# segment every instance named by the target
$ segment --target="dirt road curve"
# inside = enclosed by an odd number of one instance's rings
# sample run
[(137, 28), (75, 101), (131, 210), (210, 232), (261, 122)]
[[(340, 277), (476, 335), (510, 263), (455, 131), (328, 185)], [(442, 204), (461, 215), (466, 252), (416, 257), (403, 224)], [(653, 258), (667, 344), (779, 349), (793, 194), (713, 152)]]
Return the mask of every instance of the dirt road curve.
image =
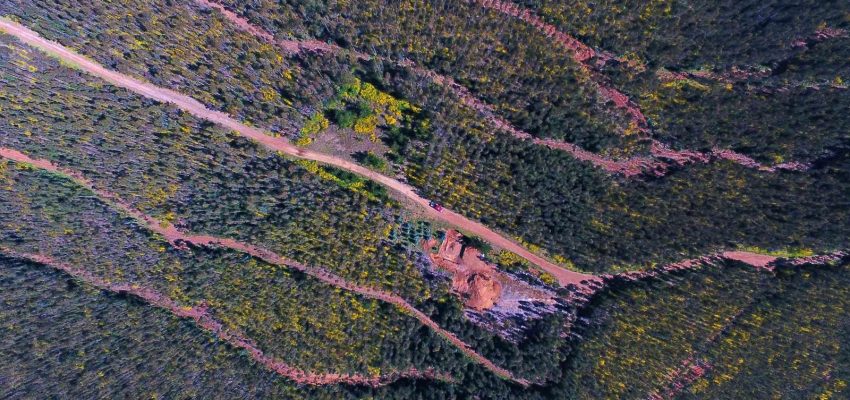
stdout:
[(221, 340), (237, 348), (243, 349), (249, 357), (266, 368), (297, 383), (314, 386), (339, 384), (362, 385), (373, 387), (385, 386), (401, 379), (418, 379), (452, 381), (453, 378), (445, 374), (437, 373), (432, 370), (420, 371), (414, 368), (403, 371), (397, 371), (377, 376), (366, 376), (358, 374), (316, 373), (302, 370), (264, 353), (253, 340), (236, 331), (226, 327), (223, 323), (217, 320), (207, 311), (206, 307), (188, 307), (155, 290), (128, 283), (114, 283), (97, 276), (83, 269), (59, 262), (47, 256), (35, 254), (20, 253), (0, 246), (0, 253), (17, 258), (26, 260), (54, 268), (97, 288), (114, 293), (126, 293), (137, 297), (151, 305), (161, 308), (180, 318), (188, 318), (194, 320), (198, 327), (209, 332)]
[(441, 212), (432, 209), (429, 205), (429, 201), (419, 196), (411, 186), (351, 162), (328, 155), (303, 149), (295, 146), (284, 139), (269, 136), (259, 129), (242, 124), (227, 114), (209, 109), (195, 99), (171, 90), (159, 87), (105, 68), (97, 63), (88, 59), (61, 45), (43, 38), (39, 34), (20, 24), (5, 18), (0, 18), (0, 29), (25, 43), (73, 65), (116, 86), (122, 87), (152, 99), (173, 104), (186, 112), (228, 128), (269, 148), (296, 157), (311, 160), (344, 169), (377, 182), (407, 197), (426, 210), (427, 214), (434, 219), (441, 220), (480, 237), (496, 246), (512, 251), (556, 277), (562, 285), (579, 284), (583, 281), (598, 279), (593, 276), (567, 270), (531, 252), (518, 244), (481, 224), (446, 209)]
[[(519, 139), (524, 140), (556, 150), (563, 151), (580, 160), (589, 162), (609, 173), (632, 177), (650, 174), (658, 177), (665, 176), (671, 166), (692, 163), (706, 163), (720, 159), (731, 161), (747, 167), (769, 172), (780, 170), (800, 171), (808, 167), (800, 162), (787, 162), (775, 165), (763, 165), (744, 155), (727, 149), (713, 149), (710, 153), (688, 150), (672, 150), (669, 146), (652, 139), (651, 156), (641, 156), (625, 159), (615, 159), (585, 150), (575, 144), (559, 140), (539, 138), (519, 129), (495, 111), (492, 106), (478, 98), (468, 89), (449, 77), (420, 66), (409, 60), (398, 62), (382, 57), (345, 49), (316, 40), (276, 40), (272, 33), (229, 10), (218, 2), (210, 0), (194, 0), (200, 6), (217, 10), (237, 28), (281, 49), (290, 54), (302, 51), (344, 52), (351, 51), (358, 59), (367, 60), (373, 57), (404, 67), (409, 67), (417, 74), (451, 91), (468, 107), (481, 114), (489, 123)], [(596, 57), (603, 61), (610, 59), (606, 54), (598, 53), (575, 39), (557, 31), (555, 27), (546, 24), (527, 9), (523, 9), (512, 3), (493, 0), (471, 0), (481, 5), (521, 19), (540, 29), (546, 35), (554, 38), (568, 48), (579, 63), (590, 69), (585, 62), (590, 58)], [(613, 89), (609, 89), (604, 93), (613, 94), (623, 106), (629, 103), (625, 96)], [(687, 76), (666, 72), (667, 79), (681, 79)]]
[(529, 384), (527, 380), (514, 377), (512, 373), (479, 354), (470, 346), (451, 332), (443, 328), (429, 317), (402, 298), (392, 293), (356, 284), (336, 275), (321, 267), (306, 265), (284, 257), (266, 248), (228, 238), (218, 237), (208, 235), (187, 233), (177, 229), (172, 225), (166, 225), (134, 208), (117, 195), (106, 190), (98, 188), (80, 172), (60, 167), (45, 159), (35, 159), (14, 149), (0, 147), (0, 157), (28, 164), (40, 169), (60, 174), (95, 193), (101, 201), (133, 218), (149, 230), (163, 236), (169, 243), (178, 248), (184, 248), (186, 242), (199, 246), (222, 247), (249, 254), (268, 263), (298, 270), (328, 284), (397, 306), (450, 342), (468, 357), (499, 376), (525, 386)]

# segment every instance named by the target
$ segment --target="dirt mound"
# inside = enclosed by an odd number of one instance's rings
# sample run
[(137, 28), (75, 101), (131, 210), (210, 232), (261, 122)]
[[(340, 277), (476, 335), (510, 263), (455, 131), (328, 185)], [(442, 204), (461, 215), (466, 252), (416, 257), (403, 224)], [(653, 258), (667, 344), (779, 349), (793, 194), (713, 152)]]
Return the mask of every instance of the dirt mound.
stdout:
[(468, 307), (478, 310), (485, 310), (491, 308), (497, 301), (500, 297), (501, 293), (501, 285), (491, 274), (481, 273), (474, 273), (466, 279), (464, 291), (465, 303)]
[(495, 307), (513, 309), (522, 301), (534, 301), (551, 302), (551, 294), (531, 287), (502, 272), (493, 264), (486, 262), (479, 249), (465, 245), (462, 234), (450, 229), (435, 254), (430, 251), (438, 244), (437, 240), (431, 240), (423, 242), (423, 248), (437, 267), (449, 273), (452, 278), (452, 290), (463, 300), (466, 307), (473, 310), (480, 311), (490, 310)]
[(431, 254), (430, 249), (437, 244), (436, 240), (425, 241), (422, 246), (428, 253), (432, 261), (440, 268), (450, 273), (452, 277), (452, 290), (462, 298), (467, 307), (477, 310), (484, 310), (493, 306), (500, 298), (502, 286), (498, 281), (495, 268), (480, 259), (481, 253), (476, 249), (464, 246), (463, 237), (458, 231), (450, 230), (441, 244), (436, 254)]

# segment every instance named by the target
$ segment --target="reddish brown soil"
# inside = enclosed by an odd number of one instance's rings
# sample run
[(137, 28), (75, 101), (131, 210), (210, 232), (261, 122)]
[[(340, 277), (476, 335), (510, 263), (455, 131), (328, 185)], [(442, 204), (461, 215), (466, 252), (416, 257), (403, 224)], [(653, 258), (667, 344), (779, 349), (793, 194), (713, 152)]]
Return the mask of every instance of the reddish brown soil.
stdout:
[(194, 0), (199, 4), (208, 8), (213, 8), (217, 10), (240, 29), (245, 31), (268, 42), (279, 46), (288, 53), (292, 54), (304, 51), (333, 52), (339, 49), (337, 46), (331, 45), (321, 41), (315, 40), (300, 41), (292, 40), (276, 40), (273, 35), (269, 32), (252, 24), (246, 19), (227, 9), (222, 5), (210, 0)]
[[(116, 196), (104, 190), (97, 189), (81, 174), (57, 166), (48, 160), (34, 159), (13, 149), (0, 148), (0, 157), (26, 163), (38, 168), (64, 175), (95, 192), (101, 198), (141, 222), (149, 229), (164, 236), (168, 241), (178, 247), (188, 243), (203, 246), (220, 246), (247, 253), (270, 263), (296, 269), (332, 285), (393, 304), (407, 311), (421, 322), (449, 341), (469, 357), (498, 375), (522, 385), (528, 385), (528, 380), (515, 378), (512, 374), (477, 353), (452, 333), (443, 329), (426, 315), (401, 298), (390, 293), (354, 284), (321, 268), (312, 267), (284, 258), (269, 250), (230, 239), (203, 235), (186, 234), (169, 225), (164, 226), (154, 219), (132, 208)], [(766, 262), (766, 257), (751, 252), (725, 252), (719, 256), (707, 256), (671, 264), (655, 270), (622, 273), (617, 276), (633, 280), (641, 279), (673, 271), (696, 268), (719, 257), (739, 260), (760, 268), (772, 269), (772, 261)], [(454, 240), (444, 242), (440, 251), (442, 259), (459, 260), (465, 265), (470, 264), (468, 271), (487, 270), (492, 268), (479, 260), (474, 250), (460, 258), (459, 238), (456, 232), (451, 234)], [(261, 352), (252, 350), (248, 346), (251, 342), (239, 339), (233, 344), (248, 349), (252, 356), (279, 373), (294, 373), (283, 364), (263, 356)], [(211, 322), (204, 322), (205, 309), (182, 309), (174, 314), (185, 317), (196, 318), (201, 326), (209, 330), (221, 326)], [(798, 264), (831, 262), (847, 255), (843, 250), (828, 254), (802, 258), (791, 261)], [(615, 276), (607, 275), (594, 279), (579, 287), (579, 291), (585, 295), (591, 295), (594, 290), (602, 287), (600, 278), (609, 279)], [(128, 291), (154, 303), (152, 293), (128, 284), (114, 286), (122, 291)], [(98, 278), (85, 271), (68, 267), (71, 274), (100, 287)], [(38, 262), (48, 263), (53, 261), (46, 258), (30, 258)], [(488, 298), (494, 297), (484, 291), (481, 297)], [(224, 336), (240, 339), (231, 333)], [(0, 249), (6, 253), (15, 253), (7, 249)], [(474, 283), (476, 275), (470, 272)], [(169, 306), (168, 299), (162, 304)], [(433, 241), (426, 248), (433, 246)]]
[[(740, 261), (757, 268), (772, 271), (778, 258), (744, 251), (727, 251), (714, 256), (708, 256), (687, 260), (650, 271), (631, 272), (618, 275), (633, 280), (656, 276), (673, 271), (697, 268), (718, 259), (726, 259)], [(683, 390), (710, 370), (712, 365), (692, 355), (683, 361), (680, 367), (675, 371), (668, 375), (668, 380), (661, 389), (652, 392), (647, 396), (647, 400), (659, 400), (676, 398)], [(791, 260), (791, 264), (825, 264), (845, 257), (850, 253), (843, 251), (837, 251), (831, 253)], [(715, 343), (729, 327), (737, 321), (748, 307), (743, 307), (734, 315), (727, 319), (721, 328), (716, 330), (705, 339), (705, 343)]]
[(235, 13), (227, 9), (222, 5), (212, 1), (206, 0), (195, 0), (196, 3), (207, 8), (213, 8), (217, 10), (240, 29), (247, 32), (268, 42), (274, 42), (274, 36), (270, 33), (262, 29), (257, 28), (248, 21)]
[(490, 309), (498, 300), (501, 294), (502, 285), (496, 278), (497, 270), (477, 257), (481, 254), (477, 249), (468, 247), (463, 251), (462, 236), (458, 231), (449, 230), (437, 253), (433, 255), (429, 250), (436, 244), (436, 240), (427, 241), (423, 246), (431, 259), (438, 267), (450, 273), (452, 277), (452, 290), (460, 295), (467, 307), (478, 310)]
[(850, 255), (850, 251), (834, 251), (834, 252), (823, 254), (806, 257), (799, 258), (790, 260), (791, 265), (805, 265), (807, 264), (820, 265), (832, 263), (840, 260)]
[(494, 305), (501, 295), (501, 284), (495, 280), (493, 276), (488, 274), (473, 274), (467, 279), (465, 283), (468, 288), (460, 288), (460, 290), (466, 290), (469, 295), (466, 304), (473, 309), (482, 310), (489, 309)]
[(604, 58), (611, 58), (606, 55), (601, 55), (588, 46), (571, 36), (558, 30), (558, 28), (545, 22), (531, 11), (508, 1), (492, 0), (472, 0), (476, 3), (486, 8), (492, 9), (509, 16), (516, 18), (533, 26), (546, 36), (551, 38), (556, 42), (572, 53), (572, 58), (578, 62), (583, 63), (595, 57), (600, 56)]
[(101, 278), (83, 269), (59, 262), (49, 257), (42, 255), (19, 253), (0, 246), (0, 252), (18, 258), (25, 259), (57, 269), (100, 289), (116, 293), (126, 293), (137, 297), (152, 305), (166, 310), (179, 317), (192, 319), (200, 327), (233, 346), (247, 351), (248, 355), (255, 361), (279, 375), (292, 380), (300, 384), (313, 385), (347, 384), (377, 387), (389, 384), (400, 379), (425, 379), (451, 381), (451, 377), (431, 370), (419, 371), (415, 368), (374, 377), (354, 374), (327, 374), (308, 372), (291, 366), (280, 360), (275, 359), (263, 353), (253, 341), (241, 333), (226, 327), (210, 315), (205, 306), (186, 307), (165, 295), (152, 289), (128, 283), (114, 283)]
[(423, 249), (437, 267), (449, 273), (452, 277), (452, 290), (461, 297), (468, 308), (480, 311), (489, 309), (496, 305), (505, 310), (513, 309), (517, 301), (521, 300), (536, 301), (546, 303), (554, 303), (554, 295), (521, 282), (502, 272), (494, 265), (482, 260), (480, 251), (475, 248), (463, 245), (463, 235), (456, 231), (449, 230), (437, 253), (431, 253), (431, 249), (439, 243), (434, 239), (423, 242)]
[[(689, 150), (675, 151), (660, 142), (652, 140), (652, 156), (657, 159), (639, 157), (622, 160), (613, 160), (584, 150), (573, 144), (549, 139), (533, 139), (535, 143), (566, 151), (579, 159), (591, 162), (596, 166), (612, 173), (622, 174), (628, 177), (648, 173), (662, 177), (666, 172), (668, 164), (658, 159), (665, 159), (679, 165), (696, 162), (703, 163), (708, 162), (712, 159), (725, 159), (747, 167), (769, 172), (780, 170), (788, 170), (797, 171), (807, 169), (807, 165), (796, 162), (783, 163), (772, 166), (765, 166), (746, 156), (726, 149), (715, 149), (710, 153), (701, 153)], [(623, 93), (608, 84), (603, 76), (594, 72), (593, 67), (586, 62), (594, 57), (601, 63), (611, 59), (610, 55), (598, 52), (569, 35), (560, 31), (554, 26), (545, 22), (531, 11), (508, 1), (494, 0), (470, 0), (484, 7), (492, 9), (530, 24), (572, 53), (573, 57), (593, 79), (597, 85), (597, 90), (602, 98), (612, 103), (630, 115), (633, 125), (643, 133), (647, 133), (645, 117), (639, 107)], [(827, 28), (818, 31), (810, 38), (802, 41), (803, 45), (832, 38), (847, 36), (847, 31)], [(496, 126), (504, 129), (519, 138), (528, 139), (532, 136), (517, 130), (504, 120), (490, 117)]]
[[(497, 114), (492, 107), (476, 97), (466, 88), (451, 78), (417, 65), (412, 60), (405, 60), (396, 64), (410, 68), (417, 74), (449, 90), (460, 99), (463, 104), (483, 115), (489, 123), (519, 139), (532, 141), (536, 144), (567, 152), (578, 159), (589, 162), (608, 172), (630, 176), (640, 175), (649, 171), (659, 171), (663, 169), (662, 162), (645, 158), (637, 158), (626, 160), (613, 160), (585, 150), (574, 144), (556, 140), (535, 138), (530, 134), (518, 129), (505, 119)], [(198, 4), (218, 10), (237, 27), (269, 43), (278, 45), (287, 53), (295, 53), (305, 48), (313, 50), (317, 48), (316, 41), (293, 41), (275, 40), (272, 34), (262, 28), (252, 24), (249, 21), (211, 0), (195, 0)], [(564, 38), (560, 41), (570, 49), (585, 56), (594, 57), (600, 55), (574, 39)], [(626, 106), (628, 102), (625, 96), (617, 95), (618, 92), (609, 92), (617, 99), (616, 103), (620, 106)], [(323, 44), (322, 51), (342, 52), (346, 50), (334, 45)], [(358, 59), (369, 59), (369, 55), (358, 52), (353, 52)]]
[[(410, 68), (419, 75), (427, 78), (433, 82), (450, 90), (468, 107), (482, 114), (489, 123), (521, 140), (530, 140), (534, 143), (565, 152), (580, 160), (589, 162), (609, 173), (619, 174), (629, 177), (647, 174), (663, 177), (669, 167), (669, 163), (653, 157), (668, 160), (677, 165), (681, 165), (694, 162), (709, 162), (711, 158), (726, 159), (749, 167), (772, 172), (779, 169), (792, 170), (804, 169), (805, 165), (797, 163), (787, 163), (774, 166), (764, 166), (745, 156), (726, 150), (716, 150), (710, 154), (706, 154), (692, 151), (674, 151), (656, 141), (652, 142), (652, 157), (636, 157), (622, 160), (616, 160), (585, 150), (574, 144), (558, 140), (535, 138), (530, 134), (514, 127), (509, 121), (498, 115), (492, 107), (476, 97), (465, 87), (448, 77), (419, 66), (408, 59), (397, 64)], [(271, 33), (211, 0), (195, 0), (198, 4), (218, 10), (237, 27), (271, 44), (276, 44), (289, 53), (296, 53), (302, 50), (336, 52), (347, 51), (339, 47), (314, 40), (309, 41), (275, 40)], [(594, 57), (609, 60), (609, 56), (597, 52), (569, 36), (556, 31), (552, 26), (539, 28), (546, 32), (552, 32), (549, 36), (554, 37), (577, 57), (580, 63)], [(643, 116), (624, 94), (608, 87), (600, 87), (600, 91), (606, 99), (613, 101), (618, 107), (627, 108), (640, 125), (645, 122)], [(531, 18), (528, 22), (536, 18), (536, 22), (529, 22), (537, 26), (543, 22), (537, 17), (533, 17), (528, 10), (520, 10), (514, 5), (483, 0), (478, 4), (517, 16), (522, 15), (521, 19)], [(369, 55), (358, 52), (353, 53), (360, 59), (369, 59)]]
[(468, 357), (499, 376), (527, 386), (527, 380), (516, 378), (507, 370), (498, 366), (476, 352), (468, 345), (451, 332), (442, 328), (428, 316), (411, 305), (404, 299), (392, 293), (352, 283), (320, 267), (311, 266), (283, 257), (268, 249), (231, 239), (205, 235), (190, 234), (182, 232), (172, 225), (165, 224), (135, 209), (116, 195), (105, 190), (96, 188), (90, 181), (81, 174), (58, 166), (47, 160), (34, 159), (16, 150), (0, 147), (0, 157), (30, 164), (41, 169), (64, 175), (97, 194), (99, 198), (140, 222), (148, 229), (163, 236), (167, 241), (176, 247), (183, 248), (188, 243), (199, 246), (217, 246), (243, 252), (269, 263), (298, 270), (328, 284), (359, 294), (365, 297), (377, 299), (394, 305), (402, 309), (451, 343)]
[[(664, 176), (671, 165), (683, 165), (693, 163), (707, 163), (717, 159), (728, 160), (744, 166), (766, 172), (774, 172), (778, 170), (789, 170), (796, 171), (805, 170), (808, 166), (802, 163), (792, 162), (769, 166), (763, 165), (748, 157), (730, 150), (713, 149), (709, 154), (690, 150), (674, 150), (651, 138), (650, 157), (636, 157), (625, 159), (613, 159), (586, 150), (574, 144), (560, 140), (537, 138), (528, 133), (517, 128), (499, 114), (489, 105), (477, 98), (467, 89), (450, 78), (422, 68), (414, 66), (414, 70), (421, 75), (444, 87), (448, 88), (468, 107), (483, 115), (490, 124), (518, 139), (531, 141), (536, 144), (566, 152), (577, 159), (588, 162), (610, 173), (619, 174), (630, 177), (648, 174), (658, 176)], [(626, 107), (630, 101), (618, 92), (601, 90), (614, 98), (619, 106)]]
[(469, 0), (486, 8), (494, 10), (511, 17), (516, 18), (534, 27), (544, 35), (552, 39), (571, 53), (572, 57), (593, 79), (597, 86), (597, 90), (602, 98), (613, 103), (628, 114), (637, 128), (645, 131), (646, 119), (637, 105), (628, 98), (625, 94), (608, 84), (603, 76), (594, 72), (594, 67), (586, 63), (594, 57), (600, 65), (611, 59), (610, 55), (595, 51), (575, 38), (561, 31), (553, 25), (549, 24), (530, 10), (519, 6), (509, 1), (495, 0)]
[(660, 400), (673, 399), (686, 387), (701, 377), (711, 369), (711, 365), (700, 360), (695, 360), (692, 356), (683, 361), (679, 369), (668, 375), (669, 382), (664, 390), (650, 393), (647, 400)]
[(726, 251), (721, 254), (721, 257), (726, 259), (738, 261), (742, 262), (757, 268), (768, 268), (770, 264), (777, 260), (777, 257), (742, 251)]

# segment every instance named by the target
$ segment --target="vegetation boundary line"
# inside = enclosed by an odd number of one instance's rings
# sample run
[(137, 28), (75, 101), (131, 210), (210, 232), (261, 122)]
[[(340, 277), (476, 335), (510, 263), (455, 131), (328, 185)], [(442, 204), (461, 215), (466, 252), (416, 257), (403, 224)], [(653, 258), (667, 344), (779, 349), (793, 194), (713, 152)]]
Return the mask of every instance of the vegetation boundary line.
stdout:
[[(669, 146), (651, 138), (650, 157), (637, 157), (621, 160), (611, 159), (585, 150), (572, 143), (552, 139), (532, 138), (530, 134), (520, 131), (518, 137), (516, 128), (507, 129), (518, 138), (532, 139), (534, 143), (568, 152), (578, 159), (589, 162), (607, 172), (621, 174), (627, 177), (637, 176), (649, 173), (659, 177), (665, 175), (670, 165), (681, 165), (691, 163), (706, 163), (717, 159), (731, 161), (748, 168), (752, 168), (764, 172), (775, 172), (780, 170), (801, 171), (808, 169), (808, 165), (800, 162), (788, 162), (771, 165), (764, 165), (745, 155), (732, 150), (715, 148), (707, 153), (690, 150), (672, 150)], [(608, 53), (596, 51), (570, 35), (561, 31), (555, 26), (546, 22), (531, 10), (520, 6), (509, 0), (466, 0), (482, 7), (522, 21), (536, 28), (540, 33), (566, 48), (574, 60), (584, 70), (593, 77), (592, 81), (596, 83), (598, 93), (605, 99), (612, 102), (631, 116), (634, 126), (644, 132), (648, 132), (645, 116), (637, 105), (628, 96), (606, 82), (604, 78), (594, 71), (594, 67), (586, 63), (595, 57), (602, 65), (613, 58)], [(827, 37), (835, 37), (846, 34), (844, 31), (832, 30)], [(503, 125), (502, 121), (498, 121), (495, 125)]]
[(757, 269), (773, 272), (777, 266), (786, 263), (790, 265), (800, 266), (809, 264), (822, 265), (839, 261), (846, 257), (850, 256), (850, 250), (837, 250), (809, 256), (793, 257), (784, 257), (741, 250), (730, 250), (675, 262), (657, 268), (641, 271), (631, 271), (614, 274), (599, 275), (603, 280), (603, 284), (595, 286), (597, 290), (604, 288), (605, 282), (616, 279), (628, 281), (635, 281), (654, 278), (673, 272), (692, 270), (720, 261), (737, 261)]
[[(465, 0), (487, 9), (493, 10), (507, 16), (515, 18), (535, 28), (541, 34), (552, 39), (566, 49), (571, 54), (571, 58), (583, 69), (592, 76), (593, 67), (587, 64), (587, 61), (595, 57), (599, 62), (603, 64), (612, 57), (604, 53), (597, 52), (577, 39), (561, 31), (553, 25), (546, 22), (529, 9), (520, 6), (509, 0)], [(637, 105), (626, 95), (606, 82), (597, 75), (593, 80), (596, 84), (597, 93), (605, 99), (612, 102), (630, 116), (633, 127), (646, 132), (647, 119)]]

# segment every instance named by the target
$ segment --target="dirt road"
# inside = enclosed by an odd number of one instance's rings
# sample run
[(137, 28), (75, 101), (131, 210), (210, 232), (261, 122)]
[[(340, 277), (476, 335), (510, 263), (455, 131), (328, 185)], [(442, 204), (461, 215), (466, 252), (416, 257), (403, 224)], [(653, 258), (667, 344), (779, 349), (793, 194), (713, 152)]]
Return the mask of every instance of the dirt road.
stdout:
[(155, 290), (128, 283), (117, 283), (106, 280), (78, 267), (65, 264), (43, 255), (20, 253), (8, 248), (0, 247), (0, 253), (54, 268), (97, 288), (114, 293), (126, 293), (137, 297), (149, 304), (163, 309), (180, 318), (188, 318), (194, 320), (197, 326), (236, 348), (244, 349), (247, 355), (258, 363), (280, 375), (297, 383), (314, 386), (340, 384), (361, 385), (375, 387), (383, 386), (401, 379), (422, 379), (451, 381), (452, 377), (429, 370), (423, 372), (413, 368), (404, 371), (399, 371), (377, 376), (367, 376), (355, 374), (317, 373), (302, 370), (265, 354), (252, 340), (241, 333), (228, 328), (209, 313), (205, 307), (188, 307)]
[[(807, 167), (803, 164), (794, 162), (775, 165), (763, 165), (744, 155), (728, 150), (714, 149), (710, 154), (689, 150), (674, 150), (653, 139), (651, 143), (651, 155), (634, 157), (626, 159), (614, 159), (588, 151), (572, 143), (548, 138), (538, 138), (517, 128), (494, 110), (492, 106), (479, 99), (468, 89), (449, 77), (415, 64), (413, 61), (396, 62), (387, 58), (345, 49), (316, 40), (276, 40), (272, 33), (229, 10), (214, 0), (194, 0), (200, 6), (217, 10), (237, 28), (281, 49), (290, 54), (302, 51), (342, 52), (351, 51), (358, 59), (365, 60), (375, 57), (405, 67), (409, 67), (414, 72), (449, 90), (460, 99), (463, 104), (481, 114), (490, 124), (520, 140), (530, 141), (535, 144), (566, 152), (577, 159), (588, 162), (609, 173), (632, 177), (645, 175), (664, 176), (672, 165), (682, 165), (692, 163), (707, 163), (714, 160), (726, 159), (747, 167), (769, 172), (780, 170), (801, 170)], [(543, 26), (541, 21), (527, 10), (520, 9), (511, 3), (488, 0), (475, 0), (481, 5), (522, 19), (533, 18), (527, 21), (569, 48), (578, 63), (584, 63), (588, 58), (603, 56), (603, 60), (609, 59), (578, 41), (557, 31), (551, 26)], [(628, 105), (629, 100), (617, 91), (605, 90), (619, 100), (622, 106)], [(591, 68), (584, 64), (585, 68)]]
[(200, 234), (193, 234), (180, 231), (172, 225), (166, 225), (134, 208), (117, 195), (106, 190), (95, 187), (93, 183), (79, 172), (60, 167), (48, 160), (32, 158), (25, 154), (13, 149), (0, 147), (0, 157), (32, 165), (37, 168), (59, 174), (92, 191), (104, 202), (136, 220), (150, 231), (160, 234), (175, 247), (184, 248), (186, 242), (197, 246), (220, 247), (245, 253), (271, 264), (298, 270), (323, 282), (364, 296), (392, 304), (403, 310), (452, 344), (472, 360), (499, 376), (525, 386), (528, 381), (514, 377), (512, 373), (479, 354), (466, 343), (451, 332), (444, 329), (427, 315), (416, 308), (401, 297), (392, 293), (356, 284), (345, 279), (321, 267), (309, 266), (282, 256), (269, 249), (232, 239)]
[(311, 160), (343, 169), (377, 182), (407, 197), (424, 209), (429, 217), (448, 223), (500, 247), (515, 253), (556, 277), (562, 285), (579, 284), (583, 281), (597, 279), (591, 275), (570, 271), (544, 258), (533, 253), (511, 240), (479, 223), (447, 209), (438, 212), (429, 206), (429, 201), (419, 196), (411, 186), (351, 162), (328, 155), (306, 150), (295, 146), (284, 139), (272, 137), (261, 130), (241, 123), (224, 113), (209, 109), (198, 101), (186, 95), (139, 80), (108, 69), (59, 44), (43, 38), (37, 33), (18, 23), (5, 18), (0, 18), (0, 30), (17, 38), (25, 43), (73, 65), (83, 71), (100, 78), (116, 86), (122, 87), (152, 99), (173, 104), (179, 108), (195, 116), (226, 127), (271, 149), (299, 158)]

